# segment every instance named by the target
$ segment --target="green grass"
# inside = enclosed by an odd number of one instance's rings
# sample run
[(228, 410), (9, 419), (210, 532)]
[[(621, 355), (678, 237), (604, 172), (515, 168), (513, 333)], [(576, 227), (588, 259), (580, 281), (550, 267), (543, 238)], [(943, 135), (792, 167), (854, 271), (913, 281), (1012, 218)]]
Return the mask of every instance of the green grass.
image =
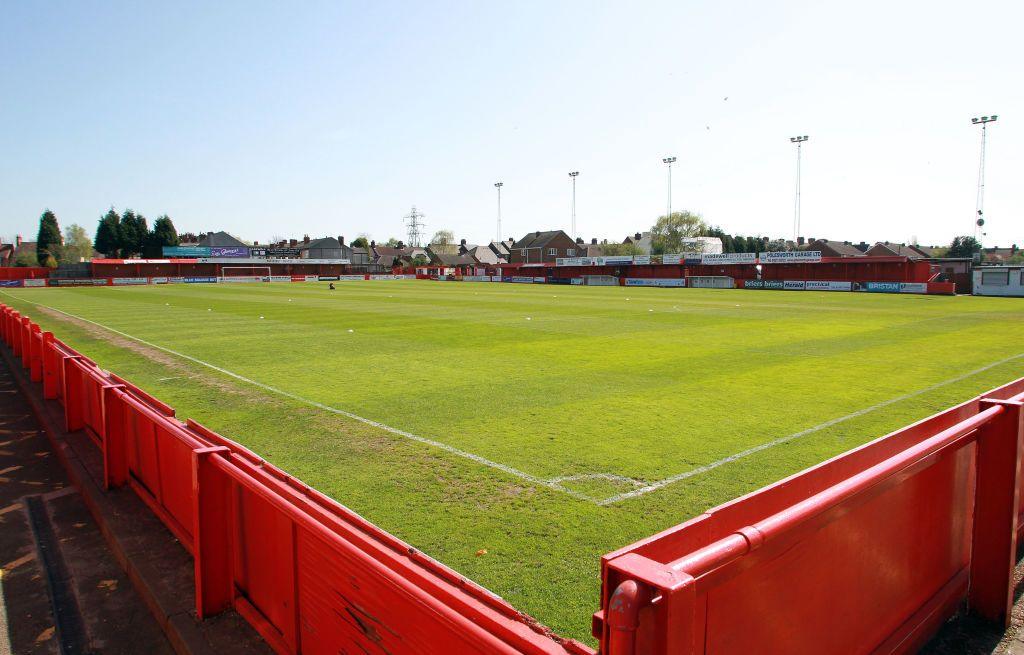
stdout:
[[(1024, 353), (1024, 303), (1016, 299), (797, 292), (568, 287), (407, 281), (339, 284), (333, 293), (322, 284), (192, 285), (128, 288), (15, 290), (0, 297), (85, 353), (194, 418), (247, 446), (388, 530), (489, 588), (564, 635), (588, 640), (589, 616), (596, 608), (600, 555), (1024, 374), (1024, 356), (634, 498), (602, 505), (597, 502), (736, 453)], [(43, 311), (34, 302), (68, 312), (285, 391), (466, 451), (543, 480), (580, 475), (556, 489), (243, 383), (178, 357), (129, 349), (115, 336)]]

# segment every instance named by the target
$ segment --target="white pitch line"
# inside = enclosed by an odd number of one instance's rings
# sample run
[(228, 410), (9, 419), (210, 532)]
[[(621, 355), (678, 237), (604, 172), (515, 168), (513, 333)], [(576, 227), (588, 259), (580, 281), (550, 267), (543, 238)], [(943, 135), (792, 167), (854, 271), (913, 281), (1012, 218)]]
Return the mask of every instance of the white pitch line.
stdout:
[(654, 482), (639, 488), (600, 500), (598, 504), (603, 506), (656, 491), (669, 485), (712, 470), (732, 462), (819, 431), (899, 402), (910, 399), (963, 380), (1011, 361), (1024, 357), (1024, 353), (1020, 353), (925, 388), (886, 400), (877, 404), (825, 422), (812, 427), (759, 445), (739, 452), (716, 461)]
[(188, 355), (150, 342), (91, 320), (39, 303), (22, 299), (3, 291), (2, 293), (22, 302), (26, 302), (90, 324), (121, 336), (211, 369), (238, 380), (270, 392), (322, 410), (349, 418), (404, 438), (440, 449), (455, 455), (503, 472), (534, 484), (560, 491), (576, 498), (597, 504), (600, 500), (561, 485), (557, 480), (547, 480), (441, 442), (414, 434), (362, 416), (312, 400), (249, 378)]

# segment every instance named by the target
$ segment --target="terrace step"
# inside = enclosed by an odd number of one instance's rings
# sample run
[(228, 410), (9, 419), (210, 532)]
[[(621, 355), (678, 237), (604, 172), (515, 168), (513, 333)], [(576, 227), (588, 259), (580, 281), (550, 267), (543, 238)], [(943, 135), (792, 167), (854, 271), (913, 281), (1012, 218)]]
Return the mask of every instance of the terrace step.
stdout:
[[(46, 571), (53, 588), (63, 586), (55, 606), (70, 627), (78, 623), (85, 633), (60, 649), (61, 639), (75, 635), (57, 634), (61, 622), (54, 620), (42, 570), (24, 568), (18, 577), (6, 573), (3, 580), (13, 653), (95, 652), (99, 653), (212, 654), (270, 654), (274, 652), (236, 612), (229, 611), (200, 623), (195, 617), (192, 557), (129, 488), (103, 490), (101, 456), (84, 432), (66, 433), (63, 427), (63, 409), (56, 402), (43, 400), (38, 385), (33, 385), (7, 348), (0, 346), (0, 422), (26, 424), (34, 442), (25, 452), (49, 454), (35, 457), (47, 465), (45, 472), (23, 476), (34, 485), (19, 490), (16, 502), (5, 498), (6, 485), (0, 483), (0, 508), (19, 505), (0, 519), (19, 522), (23, 534), (20, 543), (15, 543), (9, 530), (0, 530), (0, 547), (4, 560), (51, 561)], [(18, 607), (13, 609), (9, 588), (19, 592)], [(38, 526), (38, 544), (31, 538), (30, 520)], [(27, 491), (36, 495), (35, 499), (22, 499)], [(27, 583), (34, 574), (37, 578), (34, 586)]]

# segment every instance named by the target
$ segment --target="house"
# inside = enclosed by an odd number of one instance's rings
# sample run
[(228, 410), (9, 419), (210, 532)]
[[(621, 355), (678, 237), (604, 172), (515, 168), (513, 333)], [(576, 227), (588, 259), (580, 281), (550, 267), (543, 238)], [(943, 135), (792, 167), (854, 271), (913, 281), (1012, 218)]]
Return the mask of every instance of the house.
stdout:
[(1007, 248), (991, 247), (982, 249), (983, 253), (983, 260), (987, 262), (1001, 263), (1005, 263), (1013, 257), (1020, 254), (1020, 250), (1015, 243), (1011, 247)]
[(508, 260), (501, 260), (493, 250), (488, 246), (480, 246), (467, 244), (466, 240), (462, 238), (459, 248), (459, 254), (471, 257), (476, 263), (488, 265), (494, 265)]
[(492, 250), (502, 263), (508, 263), (510, 256), (510, 252), (509, 248), (514, 244), (514, 240), (510, 238), (506, 241), (491, 241), (488, 247)]
[(876, 243), (863, 254), (868, 257), (881, 257), (904, 256), (913, 260), (924, 259), (930, 256), (922, 250), (912, 245), (890, 243), (886, 241)]
[(943, 282), (954, 282), (956, 294), (971, 294), (973, 281), (972, 277), (973, 259), (969, 257), (961, 258), (943, 258), (927, 258), (927, 262), (938, 268), (938, 276), (936, 281)]
[(804, 249), (812, 251), (820, 251), (823, 257), (831, 257), (835, 258), (850, 257), (862, 257), (866, 254), (849, 241), (842, 242), (823, 239), (815, 239), (811, 238), (808, 242)]
[(559, 258), (579, 256), (580, 249), (576, 242), (562, 230), (536, 231), (525, 236), (511, 246), (509, 263), (516, 264), (533, 264), (554, 263)]
[(208, 232), (199, 239), (198, 246), (203, 247), (248, 247), (248, 244), (223, 231), (217, 232)]
[(351, 253), (349, 257), (350, 263), (354, 266), (364, 266), (371, 263), (371, 257), (369, 249), (366, 247), (354, 247), (350, 248)]
[(4, 267), (15, 266), (19, 257), (26, 260), (31, 259), (31, 266), (36, 266), (36, 242), (23, 241), (22, 236), (17, 234), (14, 243), (3, 244), (0, 240), (0, 267)]
[(303, 242), (299, 247), (299, 257), (305, 259), (347, 259), (351, 260), (351, 248), (343, 244), (344, 237), (327, 237), (311, 240), (306, 236)]
[(650, 255), (652, 251), (652, 237), (651, 232), (637, 232), (632, 237), (628, 237), (621, 243), (626, 244), (632, 244), (639, 250), (639, 254), (646, 255)]

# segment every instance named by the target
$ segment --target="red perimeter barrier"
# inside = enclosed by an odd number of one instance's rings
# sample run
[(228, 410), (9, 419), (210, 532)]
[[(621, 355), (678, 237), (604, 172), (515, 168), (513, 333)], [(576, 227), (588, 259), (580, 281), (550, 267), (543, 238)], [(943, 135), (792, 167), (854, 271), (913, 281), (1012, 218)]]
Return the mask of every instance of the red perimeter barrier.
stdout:
[[(1022, 518), (1018, 498), (1024, 487), (1019, 465), (1024, 451), (1024, 377), (602, 558), (602, 609), (594, 617), (593, 630), (605, 655), (732, 653), (911, 652), (964, 603), (983, 617), (1006, 625), (1013, 593), (1012, 571)], [(586, 646), (557, 637), (503, 601), (231, 441), (194, 422), (176, 420), (173, 409), (71, 349), (10, 308), (0, 305), (0, 333), (35, 379), (41, 377), (44, 397), (62, 401), (69, 430), (85, 429), (102, 451), (106, 487), (130, 486), (194, 555), (197, 615), (203, 619), (233, 606), (280, 653), (337, 653), (351, 646), (382, 653), (530, 653), (594, 655)]]
[(43, 388), (44, 397), (62, 402), (68, 431), (85, 430), (102, 452), (106, 487), (129, 486), (160, 518), (194, 557), (197, 613), (202, 619), (233, 607), (254, 626), (277, 652), (290, 654), (351, 652), (385, 653), (593, 655), (594, 651), (574, 641), (561, 639), (496, 596), (435, 561), (231, 441), (191, 421), (183, 423), (174, 418), (174, 410), (123, 379), (104, 370), (10, 308), (0, 305), (0, 334)]
[(734, 653), (913, 652), (964, 602), (983, 617), (1006, 625), (1010, 614), (1018, 524), (1024, 383), (1021, 379), (744, 497), (711, 510), (683, 524), (606, 556), (602, 564), (602, 610), (595, 615), (594, 632), (607, 655), (662, 653)]

